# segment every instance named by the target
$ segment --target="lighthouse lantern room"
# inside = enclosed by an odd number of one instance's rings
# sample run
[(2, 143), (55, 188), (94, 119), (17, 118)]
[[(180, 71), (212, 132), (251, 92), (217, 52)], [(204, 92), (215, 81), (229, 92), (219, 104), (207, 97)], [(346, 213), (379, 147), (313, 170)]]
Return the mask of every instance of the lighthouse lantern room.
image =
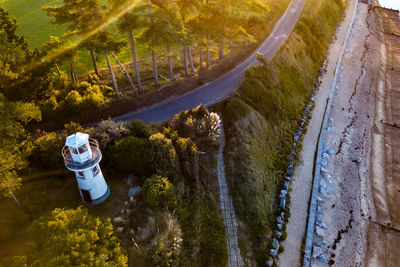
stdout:
[(82, 201), (89, 204), (95, 205), (100, 203), (107, 199), (110, 194), (110, 190), (106, 182), (99, 166), (102, 155), (97, 141), (91, 137), (90, 139), (88, 134), (78, 132), (78, 133), (68, 136), (66, 139), (65, 147), (62, 149), (62, 153), (65, 165), (67, 169), (74, 171), (78, 185)]

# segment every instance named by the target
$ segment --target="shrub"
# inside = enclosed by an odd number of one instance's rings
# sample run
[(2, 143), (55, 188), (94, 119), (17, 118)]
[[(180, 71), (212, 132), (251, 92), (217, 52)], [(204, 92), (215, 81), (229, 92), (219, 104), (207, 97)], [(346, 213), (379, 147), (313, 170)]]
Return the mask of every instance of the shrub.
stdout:
[(200, 105), (194, 109), (183, 112), (177, 115), (172, 119), (171, 124), (174, 129), (178, 130), (179, 134), (184, 137), (189, 137), (193, 140), (199, 145), (205, 145), (207, 148), (211, 145), (218, 145), (218, 140), (220, 133), (220, 119), (218, 114), (209, 111), (201, 105)]
[(63, 167), (63, 159), (61, 154), (61, 150), (64, 145), (65, 141), (65, 136), (54, 132), (47, 133), (43, 132), (41, 136), (34, 141), (34, 148), (33, 152), (31, 156), (31, 162), (37, 167), (54, 169), (52, 168), (59, 168)]
[(150, 154), (151, 147), (150, 143), (147, 139), (143, 139), (131, 136), (128, 136), (116, 142), (114, 146), (110, 149), (109, 157), (112, 164), (118, 170), (125, 173), (134, 173), (138, 175), (147, 175), (151, 173), (151, 169)]
[(35, 261), (36, 266), (127, 266), (127, 257), (122, 253), (118, 239), (114, 233), (110, 219), (96, 217), (89, 215), (87, 209), (79, 207), (76, 209), (55, 209), (50, 214), (43, 216), (34, 222), (30, 230), (31, 234), (32, 240), (28, 255), (28, 264)]
[(175, 142), (175, 148), (178, 155), (179, 160), (182, 174), (187, 177), (197, 178), (199, 169), (198, 162), (198, 150), (196, 144), (189, 138), (183, 138), (179, 137)]
[(165, 208), (163, 207), (175, 208), (177, 204), (177, 200), (173, 184), (168, 180), (168, 178), (157, 175), (153, 175), (152, 177), (148, 178), (145, 182), (143, 186), (143, 194), (145, 203), (149, 206), (153, 208)]
[(134, 120), (132, 121), (127, 123), (126, 126), (126, 127), (130, 132), (133, 135), (140, 138), (148, 138), (150, 135), (146, 125), (141, 121), (139, 120)]
[(82, 101), (82, 97), (77, 90), (72, 90), (66, 95), (65, 100), (61, 102), (62, 109), (67, 113), (76, 113), (80, 109)]
[(156, 172), (161, 175), (172, 176), (175, 174), (178, 168), (178, 164), (176, 152), (171, 139), (166, 138), (164, 134), (160, 133), (157, 133), (150, 136), (149, 140), (151, 144), (151, 153), (150, 157), (152, 162), (155, 167)]
[(115, 122), (110, 119), (106, 120), (104, 120), (100, 122), (96, 128), (94, 129), (92, 134), (94, 138), (96, 138), (100, 143), (102, 147), (106, 147), (108, 144), (120, 139), (130, 134), (130, 130), (127, 128), (125, 123), (119, 122), (120, 123)]

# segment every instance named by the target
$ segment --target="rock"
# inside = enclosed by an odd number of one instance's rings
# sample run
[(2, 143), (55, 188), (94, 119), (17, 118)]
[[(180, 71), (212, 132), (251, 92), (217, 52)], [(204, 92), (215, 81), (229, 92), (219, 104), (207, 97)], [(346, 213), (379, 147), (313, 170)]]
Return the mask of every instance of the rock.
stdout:
[(314, 246), (313, 249), (313, 257), (315, 258), (321, 255), (321, 253), (322, 255), (324, 251), (322, 250), (324, 249), (318, 246)]
[(277, 222), (278, 224), (282, 224), (282, 219), (279, 215), (277, 218)]
[(270, 249), (270, 254), (273, 258), (274, 257), (277, 255), (277, 250), (275, 249)]
[(127, 178), (127, 183), (129, 187), (130, 185), (130, 187), (134, 185), (137, 179), (134, 175), (130, 174)]
[(277, 239), (278, 238), (279, 239), (282, 235), (280, 231), (275, 231), (275, 235)]
[(269, 258), (269, 260), (267, 262), (267, 266), (270, 267), (273, 265), (273, 258)]
[(286, 202), (285, 199), (281, 199), (280, 202), (280, 208), (283, 210), (285, 207)]
[(272, 244), (273, 248), (277, 250), (278, 250), (279, 244), (278, 240), (274, 238)]
[(289, 187), (289, 182), (287, 181), (286, 180), (283, 186), (283, 189), (287, 191), (288, 191)]
[(128, 197), (130, 198), (134, 196), (138, 193), (141, 192), (141, 188), (140, 186), (137, 186), (130, 188), (128, 192)]
[(318, 236), (323, 237), (324, 237), (324, 229), (323, 229), (318, 226), (316, 226), (316, 232)]
[(286, 176), (285, 179), (286, 181), (290, 181), (292, 179), (288, 176)]
[(280, 232), (282, 229), (282, 224), (277, 224), (277, 227)]

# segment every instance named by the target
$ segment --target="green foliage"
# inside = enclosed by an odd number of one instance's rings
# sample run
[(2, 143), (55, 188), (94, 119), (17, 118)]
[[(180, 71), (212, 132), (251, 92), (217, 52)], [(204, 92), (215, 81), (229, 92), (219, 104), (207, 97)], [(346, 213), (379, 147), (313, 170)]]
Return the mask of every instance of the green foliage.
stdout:
[(151, 155), (150, 153), (151, 162), (153, 162), (156, 172), (161, 175), (165, 175), (171, 178), (175, 174), (178, 168), (178, 161), (175, 149), (171, 140), (161, 133), (157, 133), (150, 136), (149, 140), (151, 144)]
[(218, 114), (212, 112), (200, 105), (192, 110), (185, 111), (174, 116), (170, 123), (173, 128), (176, 129), (181, 136), (191, 138), (195, 143), (201, 147), (203, 146), (208, 147), (215, 145), (215, 146), (219, 144), (220, 124), (220, 119)]
[(98, 140), (103, 148), (107, 147), (107, 145), (112, 143), (126, 136), (130, 133), (130, 131), (127, 126), (126, 123), (118, 122), (120, 123), (115, 122), (110, 119), (106, 120), (104, 120), (99, 123), (92, 133), (94, 138)]
[(154, 244), (152, 248), (152, 265), (155, 266), (169, 267), (172, 266), (180, 266), (180, 258), (182, 238), (182, 233), (177, 219), (170, 214), (168, 214), (167, 225), (165, 230), (161, 233), (156, 236), (154, 240)]
[(177, 198), (175, 194), (174, 186), (166, 177), (162, 177), (158, 175), (154, 175), (146, 180), (143, 186), (143, 194), (145, 203), (151, 207), (156, 208), (162, 208), (167, 207), (172, 209), (176, 207), (177, 203)]
[(142, 176), (150, 174), (152, 169), (151, 167), (150, 154), (151, 147), (150, 142), (146, 139), (136, 137), (132, 136), (128, 136), (116, 142), (111, 148), (109, 155), (112, 166), (117, 170), (124, 173), (133, 173), (136, 175)]
[(61, 150), (64, 145), (66, 135), (58, 134), (54, 132), (49, 133), (44, 133), (34, 141), (34, 150), (30, 159), (35, 166), (38, 167), (55, 169), (56, 168), (63, 168), (63, 159), (61, 154)]
[(49, 266), (127, 266), (127, 258), (122, 252), (117, 238), (114, 233), (110, 219), (106, 219), (89, 215), (87, 209), (80, 207), (76, 209), (55, 209), (50, 214), (43, 216), (34, 222), (31, 227), (31, 236), (32, 240), (27, 257), (28, 263), (34, 266), (42, 265)]
[(250, 67), (246, 72), (244, 82), (240, 85), (236, 94), (227, 101), (223, 112), (225, 125), (227, 129), (226, 168), (228, 175), (228, 182), (238, 216), (246, 224), (246, 229), (250, 234), (249, 238), (253, 241), (254, 254), (259, 263), (265, 262), (265, 255), (263, 246), (255, 246), (257, 237), (263, 234), (267, 235), (275, 228), (275, 215), (277, 204), (277, 193), (286, 171), (288, 163), (288, 156), (292, 147), (294, 131), (298, 128), (304, 108), (311, 94), (326, 52), (326, 48), (343, 11), (343, 5), (339, 5), (336, 0), (323, 1), (309, 0), (299, 21), (290, 37), (271, 62), (267, 63), (263, 56), (257, 56), (263, 65)]
[(127, 123), (126, 126), (132, 135), (141, 138), (148, 138), (150, 135), (149, 131), (147, 127), (142, 121), (138, 120), (134, 120), (132, 121)]
[(189, 138), (184, 138), (178, 137), (175, 142), (175, 149), (177, 153), (179, 160), (181, 169), (181, 173), (186, 177), (194, 178), (198, 178), (198, 173), (199, 169), (198, 164), (198, 150), (196, 144)]
[(21, 179), (17, 173), (29, 164), (26, 160), (29, 155), (31, 148), (30, 142), (27, 138), (28, 135), (22, 125), (25, 124), (32, 120), (41, 120), (41, 115), (40, 110), (34, 105), (30, 103), (13, 102), (9, 101), (0, 93), (0, 177), (0, 192), (6, 196), (11, 196), (15, 190), (19, 188), (21, 184)]

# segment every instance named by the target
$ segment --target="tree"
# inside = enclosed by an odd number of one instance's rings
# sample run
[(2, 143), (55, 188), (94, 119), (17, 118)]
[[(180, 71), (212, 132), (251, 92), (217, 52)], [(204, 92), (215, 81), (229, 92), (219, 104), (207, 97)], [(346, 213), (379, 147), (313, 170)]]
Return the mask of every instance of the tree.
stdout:
[(16, 94), (14, 87), (22, 81), (27, 79), (28, 77), (23, 74), (27, 65), (29, 65), (31, 55), (26, 40), (22, 37), (16, 35), (18, 25), (15, 19), (11, 19), (8, 12), (1, 7), (0, 8), (0, 92), (5, 94), (9, 97)]
[(7, 100), (4, 95), (0, 94), (0, 176), (0, 192), (7, 197), (13, 197), (17, 204), (20, 205), (14, 193), (21, 185), (21, 178), (18, 173), (22, 169), (27, 166), (27, 159), (29, 152), (30, 143), (26, 139), (27, 134), (22, 124), (25, 124), (32, 120), (41, 120), (41, 114), (39, 108), (31, 103), (13, 102)]
[[(69, 31), (65, 34), (66, 36), (73, 35), (79, 35), (83, 41), (90, 39), (104, 21), (105, 16), (104, 14), (105, 6), (100, 4), (99, 0), (88, 0), (84, 1), (76, 0), (63, 0), (63, 4), (59, 6), (46, 6), (43, 8), (49, 16), (55, 17), (55, 24), (66, 24)], [(86, 48), (90, 51), (95, 72), (99, 77), (99, 73), (94, 52), (95, 48), (92, 46), (93, 42), (82, 42), (81, 46)]]
[(118, 18), (118, 23), (117, 25), (120, 32), (128, 34), (131, 47), (133, 62), (134, 67), (139, 91), (143, 92), (140, 75), (137, 57), (135, 45), (135, 38), (133, 35), (133, 30), (141, 28), (145, 22), (138, 13), (143, 12), (144, 5), (138, 5), (136, 0), (109, 0), (112, 6), (111, 11), (112, 15)]
[(151, 169), (152, 164), (150, 161), (150, 154), (151, 146), (148, 139), (139, 138), (132, 136), (128, 136), (116, 142), (114, 146), (111, 148), (110, 155), (111, 162), (113, 166), (117, 169), (123, 172), (128, 172), (133, 173), (137, 175), (145, 175), (151, 173)]
[(122, 252), (117, 236), (114, 233), (110, 218), (95, 217), (89, 214), (87, 209), (79, 207), (75, 209), (57, 209), (33, 222), (30, 230), (32, 238), (28, 256), (27, 257), (28, 263), (35, 263), (35, 266), (127, 266), (127, 258)]
[(143, 186), (143, 194), (145, 203), (149, 206), (153, 208), (165, 208), (163, 207), (175, 208), (177, 204), (177, 200), (173, 184), (168, 180), (168, 178), (157, 175), (153, 175), (153, 176), (147, 179), (146, 180)]
[(176, 151), (171, 140), (161, 133), (157, 133), (150, 136), (149, 140), (151, 144), (151, 154), (150, 156), (155, 168), (157, 173), (161, 175), (165, 175), (171, 177), (176, 173), (178, 166), (178, 162), (177, 158)]

